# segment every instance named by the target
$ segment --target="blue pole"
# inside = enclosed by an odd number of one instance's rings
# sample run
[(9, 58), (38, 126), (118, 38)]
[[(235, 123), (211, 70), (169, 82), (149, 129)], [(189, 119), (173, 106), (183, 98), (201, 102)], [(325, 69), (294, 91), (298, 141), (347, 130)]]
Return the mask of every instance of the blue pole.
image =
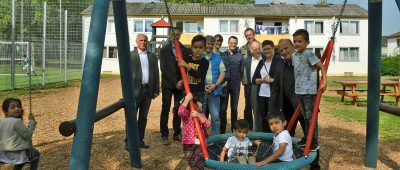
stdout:
[(117, 41), (118, 50), (119, 56), (120, 74), (122, 86), (122, 90), (125, 108), (126, 132), (127, 136), (131, 166), (137, 168), (142, 168), (140, 153), (139, 141), (137, 123), (136, 116), (135, 99), (133, 90), (134, 86), (131, 64), (130, 55), (129, 36), (127, 23), (127, 19), (126, 4), (125, 0), (113, 0), (113, 8), (115, 24)]
[(102, 59), (102, 55), (105, 37), (106, 27), (108, 14), (109, 2), (108, 0), (94, 0), (90, 26), (84, 66), (83, 71), (82, 82), (79, 100), (77, 117), (76, 122), (76, 126), (77, 130), (74, 136), (72, 147), (71, 159), (69, 163), (70, 169), (79, 170), (89, 169), (89, 163), (92, 140), (94, 120), (96, 109), (99, 85)]
[(368, 84), (367, 118), (366, 137), (366, 150), (365, 161), (364, 163), (366, 167), (376, 168), (377, 163), (379, 120), (380, 93), (380, 89), (381, 55), (381, 50), (382, 28), (382, 0), (370, 0), (368, 7), (368, 14), (369, 18), (368, 25)]

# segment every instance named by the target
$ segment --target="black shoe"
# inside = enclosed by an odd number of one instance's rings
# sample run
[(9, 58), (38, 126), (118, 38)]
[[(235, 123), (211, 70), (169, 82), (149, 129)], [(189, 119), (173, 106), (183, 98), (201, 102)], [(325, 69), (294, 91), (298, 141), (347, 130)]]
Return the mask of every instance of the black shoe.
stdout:
[(163, 136), (162, 139), (162, 144), (165, 145), (170, 145), (171, 143), (168, 138), (167, 136)]
[(173, 140), (175, 141), (179, 141), (180, 143), (181, 139), (181, 135), (174, 135)]
[(151, 146), (146, 145), (144, 141), (141, 141), (140, 144), (140, 148), (142, 148), (146, 149), (150, 147)]
[(311, 151), (315, 151), (319, 150), (319, 145), (316, 143), (311, 143), (310, 150)]

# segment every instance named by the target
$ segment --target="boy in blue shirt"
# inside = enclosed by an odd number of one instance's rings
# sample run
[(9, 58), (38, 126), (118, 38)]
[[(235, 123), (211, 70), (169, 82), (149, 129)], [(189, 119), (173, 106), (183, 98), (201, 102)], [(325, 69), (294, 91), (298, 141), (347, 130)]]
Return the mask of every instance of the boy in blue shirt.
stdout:
[[(304, 29), (298, 29), (293, 35), (293, 39), (295, 51), (292, 55), (292, 62), (294, 67), (295, 85), (295, 92), (298, 97), (304, 119), (305, 119), (305, 137), (307, 137), (310, 125), (313, 112), (314, 105), (316, 100), (316, 95), (318, 90), (322, 90), (324, 92), (326, 89), (327, 84), (326, 69), (315, 54), (311, 50), (307, 50), (307, 46), (310, 44), (309, 37), (309, 33)], [(319, 149), (318, 140), (318, 123), (316, 122), (311, 144), (310, 150), (315, 151)], [(322, 74), (321, 81), (321, 85), (319, 89), (317, 84), (318, 78), (317, 73), (320, 69)], [(300, 145), (304, 145), (303, 141)]]

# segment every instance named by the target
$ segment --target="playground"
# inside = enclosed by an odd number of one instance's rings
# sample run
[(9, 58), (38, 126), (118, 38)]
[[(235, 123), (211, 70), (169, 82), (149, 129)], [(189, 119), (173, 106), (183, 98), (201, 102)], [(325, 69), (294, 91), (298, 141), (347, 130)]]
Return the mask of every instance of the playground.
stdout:
[[(320, 136), (320, 163), (322, 169), (363, 169), (365, 146), (365, 122), (366, 104), (365, 99), (361, 99), (358, 110), (354, 108), (349, 99), (344, 104), (340, 102), (340, 97), (332, 90), (337, 88), (329, 83), (327, 92), (321, 102), (321, 112), (319, 116)], [(33, 137), (33, 145), (42, 153), (39, 169), (68, 169), (72, 145), (72, 137), (64, 137), (58, 133), (58, 126), (61, 122), (76, 118), (80, 86), (80, 82), (72, 82), (68, 87), (42, 90), (34, 90), (33, 108), (38, 124)], [(129, 153), (124, 149), (125, 127), (125, 121), (123, 109), (97, 122), (94, 127), (93, 143), (91, 152), (90, 169), (133, 169), (130, 165)], [(160, 138), (159, 125), (161, 106), (161, 95), (152, 102), (149, 114), (145, 140), (150, 145), (150, 149), (141, 149), (143, 169), (186, 169), (187, 163), (183, 156), (181, 143), (175, 141), (169, 146), (162, 145)], [(398, 169), (400, 165), (400, 150), (398, 146), (400, 131), (399, 123), (400, 118), (381, 112), (379, 151), (377, 169)], [(120, 79), (116, 76), (107, 76), (101, 79), (100, 84), (97, 109), (104, 107), (122, 98)], [(239, 118), (243, 118), (244, 101), (242, 96), (239, 102)], [(28, 98), (24, 97), (22, 102), (26, 111), (28, 108)], [(0, 169), (11, 169), (10, 165), (0, 165)], [(172, 132), (172, 116), (170, 116), (169, 127)], [(296, 135), (302, 134), (299, 127)], [(394, 98), (388, 97), (388, 100), (393, 102)], [(355, 117), (365, 117), (360, 121)], [(388, 136), (388, 128), (392, 128)], [(228, 123), (230, 117), (228, 113)]]

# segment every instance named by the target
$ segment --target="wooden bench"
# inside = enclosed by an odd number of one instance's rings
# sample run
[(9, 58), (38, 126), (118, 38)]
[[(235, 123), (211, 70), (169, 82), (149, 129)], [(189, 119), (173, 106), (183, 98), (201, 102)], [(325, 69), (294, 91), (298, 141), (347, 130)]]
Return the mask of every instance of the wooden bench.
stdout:
[[(357, 101), (358, 97), (363, 96), (367, 96), (367, 93), (356, 93), (359, 92), (365, 92), (368, 90), (362, 89), (356, 89), (357, 85), (360, 84), (367, 84), (367, 82), (365, 81), (335, 81), (333, 82), (341, 84), (343, 88), (335, 90), (337, 94), (341, 95), (341, 102), (344, 102), (344, 96), (349, 97), (353, 99), (353, 104), (357, 109)], [(400, 94), (398, 90), (398, 85), (399, 87), (400, 82), (382, 82), (381, 85), (382, 85), (382, 89), (380, 90), (381, 102), (383, 102), (384, 98), (384, 96), (391, 96), (396, 98), (396, 105), (400, 107), (399, 97), (400, 99)], [(394, 87), (393, 91), (387, 90), (386, 87), (388, 86), (392, 86)], [(346, 89), (346, 87), (350, 87), (352, 89)]]

